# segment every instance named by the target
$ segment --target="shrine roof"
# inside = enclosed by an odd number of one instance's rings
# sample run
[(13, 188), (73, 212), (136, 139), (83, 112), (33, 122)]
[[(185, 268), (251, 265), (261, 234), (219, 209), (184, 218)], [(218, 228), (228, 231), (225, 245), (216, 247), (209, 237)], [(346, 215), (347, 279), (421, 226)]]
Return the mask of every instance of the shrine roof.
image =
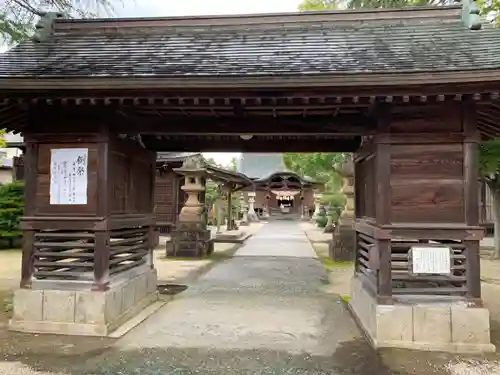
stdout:
[(282, 156), (280, 153), (243, 153), (238, 160), (237, 165), (237, 171), (244, 174), (252, 179), (256, 183), (265, 182), (274, 176), (287, 174), (289, 175), (293, 175), (300, 180), (302, 184), (317, 184), (317, 182), (308, 177), (302, 177), (287, 168), (284, 164)]
[(245, 175), (236, 171), (232, 171), (209, 163), (202, 155), (200, 152), (158, 152), (156, 160), (160, 163), (168, 163), (183, 162), (187, 159), (192, 157), (199, 158), (203, 163), (209, 178), (216, 181), (224, 183), (233, 183), (239, 189), (240, 189), (253, 184), (253, 181)]
[(180, 162), (184, 160), (189, 157), (197, 155), (201, 155), (201, 153), (191, 152), (157, 152), (157, 159), (156, 157), (157, 162)]
[(42, 87), (48, 79), (72, 78), (97, 80), (104, 86), (103, 79), (113, 78), (115, 82), (130, 78), (141, 78), (159, 86), (158, 78), (183, 78), (191, 81), (202, 78), (230, 79), (237, 77), (255, 78), (293, 76), (337, 75), (338, 80), (353, 81), (349, 74), (468, 72), (500, 69), (500, 31), (477, 18), (470, 0), (464, 0), (464, 6), (422, 7), (395, 9), (358, 10), (231, 16), (81, 20), (55, 19), (42, 20), (34, 40), (27, 40), (0, 56), (0, 84), (7, 85), (10, 78), (37, 78), (37, 87)]

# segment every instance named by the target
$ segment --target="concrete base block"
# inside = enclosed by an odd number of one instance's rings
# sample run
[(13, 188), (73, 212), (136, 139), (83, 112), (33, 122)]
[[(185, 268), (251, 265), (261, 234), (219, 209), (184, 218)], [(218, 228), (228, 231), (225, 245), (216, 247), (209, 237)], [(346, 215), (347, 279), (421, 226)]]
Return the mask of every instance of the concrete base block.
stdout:
[(248, 213), (248, 217), (247, 215), (248, 221), (250, 223), (254, 222), (258, 222), (260, 221), (256, 213), (255, 212), (253, 213)]
[(130, 278), (123, 278), (112, 282), (109, 289), (103, 292), (84, 289), (21, 289), (16, 291), (14, 295), (14, 307), (13, 316), (9, 323), (9, 329), (22, 332), (96, 336), (107, 336), (118, 327), (139, 313), (149, 305), (158, 300), (157, 287), (157, 275), (156, 270), (148, 268), (141, 273), (134, 275)]
[(495, 352), (496, 348), (490, 341), (490, 327), (489, 310), (482, 308), (476, 308), (468, 307), (465, 301), (407, 301), (390, 305), (379, 305), (374, 297), (367, 291), (358, 277), (354, 277), (351, 284), (351, 299), (349, 303), (349, 307), (368, 338), (376, 348), (393, 347), (422, 350), (451, 352), (456, 353), (476, 353)]

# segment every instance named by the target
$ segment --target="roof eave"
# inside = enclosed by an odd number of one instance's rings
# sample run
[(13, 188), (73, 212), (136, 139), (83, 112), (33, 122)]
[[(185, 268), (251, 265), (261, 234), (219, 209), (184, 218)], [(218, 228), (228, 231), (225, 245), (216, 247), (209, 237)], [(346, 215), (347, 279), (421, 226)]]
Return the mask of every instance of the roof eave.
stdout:
[(333, 87), (337, 86), (348, 87), (399, 86), (448, 84), (471, 83), (487, 83), (500, 82), (500, 66), (495, 68), (462, 70), (430, 71), (411, 71), (387, 73), (369, 73), (347, 72), (331, 74), (297, 74), (230, 76), (220, 76), (148, 77), (89, 77), (81, 76), (49, 77), (0, 77), (0, 87), (4, 90), (15, 92), (34, 90), (93, 90), (98, 89), (107, 90), (152, 89), (176, 88), (205, 89), (231, 89), (237, 85), (239, 89), (244, 88), (253, 88), (257, 89), (268, 88)]

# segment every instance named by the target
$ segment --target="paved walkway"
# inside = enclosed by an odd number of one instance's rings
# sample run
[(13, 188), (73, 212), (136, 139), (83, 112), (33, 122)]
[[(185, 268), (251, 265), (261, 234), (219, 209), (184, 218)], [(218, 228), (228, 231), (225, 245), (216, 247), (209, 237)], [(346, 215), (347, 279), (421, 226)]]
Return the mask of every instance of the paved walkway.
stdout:
[[(119, 340), (58, 336), (32, 336), (0, 331), (0, 374), (19, 375), (118, 375), (186, 375), (190, 374), (217, 375), (379, 375), (402, 374), (424, 375), (440, 374), (477, 374), (469, 372), (461, 372), (462, 364), (455, 370), (449, 365), (457, 362), (458, 358), (437, 353), (414, 352), (399, 350), (383, 350), (376, 354), (363, 338), (351, 317), (336, 297), (327, 293), (327, 275), (297, 222), (278, 221), (267, 224), (238, 251), (235, 257), (218, 264), (180, 295)], [(474, 369), (484, 365), (479, 362), (474, 362)], [(495, 374), (481, 370), (481, 374)]]
[[(380, 374), (372, 371), (378, 367), (378, 360), (364, 340), (349, 314), (336, 298), (323, 292), (327, 275), (298, 223), (285, 221), (268, 223), (239, 250), (233, 258), (216, 266), (187, 290), (116, 343), (115, 349), (143, 373), (173, 374), (181, 368), (204, 374), (339, 374), (347, 370), (354, 374)], [(122, 364), (115, 363), (113, 355), (108, 353), (105, 374), (117, 371), (128, 375)], [(351, 359), (360, 355), (366, 358), (366, 366)]]

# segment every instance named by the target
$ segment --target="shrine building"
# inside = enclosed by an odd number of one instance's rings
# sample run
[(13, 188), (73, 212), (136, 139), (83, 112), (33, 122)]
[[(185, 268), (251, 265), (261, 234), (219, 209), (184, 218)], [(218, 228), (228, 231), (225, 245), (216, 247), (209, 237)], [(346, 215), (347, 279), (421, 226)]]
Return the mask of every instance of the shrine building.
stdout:
[(286, 168), (283, 161), (282, 155), (278, 153), (243, 153), (238, 160), (237, 165), (237, 171), (247, 176), (253, 181), (253, 185), (241, 190), (246, 193), (252, 189), (255, 193), (255, 203), (254, 208), (257, 215), (262, 218), (274, 217), (301, 218), (310, 218), (314, 209), (314, 190), (321, 190), (324, 185), (306, 177), (304, 178)]

